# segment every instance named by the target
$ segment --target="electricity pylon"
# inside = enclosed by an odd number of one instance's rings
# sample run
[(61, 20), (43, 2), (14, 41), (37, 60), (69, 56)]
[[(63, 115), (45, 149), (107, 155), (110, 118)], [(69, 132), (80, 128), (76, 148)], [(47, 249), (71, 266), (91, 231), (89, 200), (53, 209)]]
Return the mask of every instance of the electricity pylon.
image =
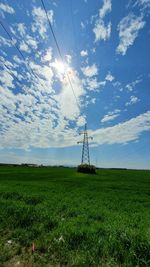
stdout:
[(81, 164), (86, 164), (90, 165), (90, 160), (89, 149), (89, 145), (88, 140), (90, 139), (92, 140), (93, 138), (92, 137), (88, 137), (87, 126), (87, 124), (85, 124), (84, 132), (81, 132), (79, 133), (80, 135), (83, 134), (83, 140), (81, 141), (76, 142), (79, 144), (79, 143), (83, 143), (82, 152)]

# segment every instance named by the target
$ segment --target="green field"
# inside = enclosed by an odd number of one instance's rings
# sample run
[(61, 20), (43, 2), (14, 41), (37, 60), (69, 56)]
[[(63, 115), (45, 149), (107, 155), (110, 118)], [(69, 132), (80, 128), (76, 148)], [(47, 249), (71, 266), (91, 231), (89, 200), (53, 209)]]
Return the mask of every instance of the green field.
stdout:
[[(128, 266), (150, 266), (150, 171), (122, 170), (98, 170), (97, 175), (90, 175), (77, 173), (75, 168), (42, 168), (16, 167), (0, 166), (0, 266), (36, 266), (40, 267), (55, 266), (77, 266), (81, 267), (96, 266)], [(34, 241), (36, 248), (33, 256), (31, 252), (31, 246)]]

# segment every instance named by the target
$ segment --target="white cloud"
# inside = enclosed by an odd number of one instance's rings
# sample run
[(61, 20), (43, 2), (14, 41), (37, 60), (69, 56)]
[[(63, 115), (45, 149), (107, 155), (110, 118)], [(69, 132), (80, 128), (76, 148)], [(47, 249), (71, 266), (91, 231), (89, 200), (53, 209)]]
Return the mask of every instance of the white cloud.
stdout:
[(106, 40), (110, 38), (111, 32), (111, 22), (107, 23), (107, 25), (105, 25), (104, 18), (108, 12), (109, 13), (111, 10), (111, 0), (103, 0), (103, 5), (101, 9), (99, 11), (99, 16), (96, 20), (93, 30), (93, 31), (95, 35), (95, 42), (102, 40), (106, 41)]
[(127, 84), (126, 87), (128, 90), (128, 91), (132, 91), (133, 90), (133, 86), (131, 84)]
[(106, 81), (102, 81), (98, 83), (102, 86), (105, 86), (106, 85)]
[(109, 115), (110, 114), (106, 115), (105, 115), (101, 121), (103, 124), (105, 122), (114, 120), (115, 118), (119, 116), (119, 114)]
[(96, 48), (94, 46), (91, 50), (92, 53), (94, 54), (96, 52)]
[[(48, 25), (48, 24), (45, 12), (44, 11), (41, 7), (33, 7), (32, 13), (34, 21), (34, 23), (32, 25), (32, 31), (35, 32), (37, 31), (43, 39), (46, 38), (46, 33)], [(48, 16), (52, 24), (53, 24), (53, 10), (49, 10), (48, 12)]]
[(50, 62), (52, 59), (52, 48), (48, 48), (45, 53), (42, 57), (42, 62)]
[(11, 40), (7, 39), (2, 36), (0, 36), (0, 46), (6, 46), (11, 47), (12, 45), (12, 44)]
[[(61, 112), (61, 116), (62, 116), (67, 119), (72, 120), (72, 121), (78, 119), (76, 118), (80, 116), (80, 98), (84, 93), (83, 85), (82, 84), (79, 78), (78, 73), (74, 70), (72, 70), (69, 75), (74, 92), (73, 94), (70, 84), (69, 80), (68, 82), (68, 77), (65, 76), (61, 82), (62, 82), (62, 89), (59, 95), (58, 94), (55, 98), (58, 102), (59, 107)], [(75, 92), (75, 97), (74, 95)]]
[(150, 111), (147, 111), (147, 112), (140, 115), (125, 122), (123, 122), (111, 127), (103, 128), (93, 131), (89, 131), (89, 134), (93, 136), (93, 140), (95, 143), (95, 145), (100, 144), (125, 144), (132, 141), (138, 140), (141, 134), (145, 131), (150, 131)]
[(120, 111), (121, 110), (117, 109), (112, 112), (107, 112), (109, 113), (105, 115), (101, 120), (102, 123), (109, 121), (111, 121), (115, 119), (115, 118), (119, 116), (120, 112)]
[(85, 25), (81, 20), (81, 28), (84, 29), (85, 29)]
[(99, 14), (100, 18), (104, 18), (107, 13), (111, 12), (111, 0), (103, 0), (103, 5), (101, 9), (99, 10)]
[(141, 9), (146, 9), (150, 8), (150, 0), (137, 0), (134, 5), (139, 5), (139, 6), (143, 8)]
[[(36, 37), (34, 37), (28, 34), (28, 32), (27, 28), (24, 23), (16, 23), (12, 29), (12, 27), (10, 28), (12, 33), (16, 36), (20, 37), (19, 39), (21, 40), (20, 47), (21, 50), (29, 53), (31, 52), (31, 50), (39, 48), (38, 47), (37, 34)], [(17, 33), (15, 29), (14, 30), (15, 26), (17, 30)], [(21, 36), (18, 36), (19, 35)]]
[(13, 59), (16, 63), (21, 64), (22, 62), (22, 60), (16, 55), (12, 57), (14, 58)]
[(37, 77), (38, 77), (37, 82), (40, 82), (38, 86), (38, 90), (42, 92), (52, 93), (53, 90), (52, 89), (53, 79), (54, 75), (53, 71), (51, 67), (46, 65), (36, 64), (35, 62), (31, 61), (30, 62), (30, 66), (31, 68), (34, 72)]
[(22, 41), (19, 46), (20, 50), (21, 50), (25, 52), (30, 53), (30, 50), (27, 44), (23, 41)]
[(98, 69), (96, 65), (97, 64), (92, 64), (94, 65), (84, 67), (82, 68), (81, 69), (84, 75), (88, 77), (92, 77), (98, 74)]
[(95, 34), (95, 42), (102, 40), (106, 41), (106, 40), (110, 38), (111, 32), (111, 22), (110, 24), (109, 22), (107, 26), (105, 26), (104, 22), (100, 19), (96, 21), (95, 26), (93, 30), (93, 31)]
[(72, 60), (72, 56), (68, 54), (66, 56), (65, 54), (66, 64), (67, 62), (70, 66)]
[(92, 98), (90, 102), (90, 103), (95, 104), (96, 102), (96, 98)]
[(3, 88), (14, 88), (13, 79), (12, 75), (7, 71), (9, 70), (4, 70), (0, 72), (0, 79), (3, 86)]
[(81, 56), (83, 57), (88, 56), (88, 51), (86, 50), (82, 50), (80, 53)]
[(24, 37), (26, 34), (26, 27), (24, 23), (18, 23), (17, 26), (19, 32), (22, 37)]
[(139, 98), (135, 96), (131, 96), (130, 99), (130, 101), (125, 104), (125, 106), (129, 106), (130, 105), (135, 104), (141, 100), (137, 99)]
[(13, 7), (10, 6), (10, 5), (2, 3), (0, 3), (0, 12), (3, 18), (5, 17), (4, 13), (14, 14), (15, 13), (15, 9), (14, 11)]
[(144, 19), (140, 16), (141, 17), (136, 16), (132, 13), (130, 13), (130, 14), (122, 19), (119, 24), (118, 27), (120, 41), (118, 46), (116, 50), (118, 54), (120, 54), (125, 55), (129, 46), (132, 46), (134, 42), (138, 35), (140, 29), (141, 29), (144, 27), (145, 23), (143, 20)]
[(81, 127), (81, 126), (85, 125), (86, 121), (85, 117), (84, 116), (80, 116), (77, 121), (77, 126)]
[(87, 79), (87, 85), (89, 86), (87, 86), (89, 90), (93, 90), (98, 88), (100, 84), (99, 83), (96, 78), (90, 78), (92, 79)]
[(85, 86), (87, 90), (92, 91), (99, 88), (99, 87), (104, 84), (101, 84), (103, 82), (99, 82), (96, 77), (92, 78), (92, 77), (89, 78), (88, 76), (85, 80), (84, 78), (83, 81), (82, 80), (84, 86)]
[(105, 78), (105, 80), (110, 81), (108, 82), (112, 82), (115, 78), (111, 73), (108, 73)]
[(27, 35), (26, 38), (26, 43), (31, 47), (33, 48), (31, 49), (37, 49), (38, 47), (38, 43), (34, 38), (29, 35)]
[(129, 91), (133, 91), (134, 87), (139, 83), (143, 80), (142, 79), (138, 79), (126, 85), (126, 87), (128, 90)]

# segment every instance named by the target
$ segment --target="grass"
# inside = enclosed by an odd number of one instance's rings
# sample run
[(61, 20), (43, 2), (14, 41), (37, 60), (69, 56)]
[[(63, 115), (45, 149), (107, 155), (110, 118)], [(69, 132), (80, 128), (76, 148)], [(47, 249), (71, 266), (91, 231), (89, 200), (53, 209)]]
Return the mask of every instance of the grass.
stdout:
[[(132, 266), (141, 267), (150, 266), (150, 214), (149, 210), (150, 198), (150, 171), (122, 170), (99, 170), (97, 175), (91, 175), (79, 173), (73, 168), (44, 168), (16, 167), (0, 166), (0, 266), (32, 266), (36, 267), (65, 266), (97, 266), (107, 267)], [(31, 252), (31, 246), (34, 241), (36, 248), (34, 255)]]

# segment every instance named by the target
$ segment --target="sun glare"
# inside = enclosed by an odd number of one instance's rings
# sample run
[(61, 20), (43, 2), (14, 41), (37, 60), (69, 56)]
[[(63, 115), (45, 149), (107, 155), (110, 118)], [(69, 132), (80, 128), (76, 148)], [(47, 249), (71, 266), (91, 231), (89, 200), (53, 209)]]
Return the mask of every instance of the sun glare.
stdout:
[(65, 74), (68, 69), (68, 65), (67, 67), (63, 62), (56, 60), (55, 61), (53, 64), (54, 67), (57, 72), (61, 74)]

